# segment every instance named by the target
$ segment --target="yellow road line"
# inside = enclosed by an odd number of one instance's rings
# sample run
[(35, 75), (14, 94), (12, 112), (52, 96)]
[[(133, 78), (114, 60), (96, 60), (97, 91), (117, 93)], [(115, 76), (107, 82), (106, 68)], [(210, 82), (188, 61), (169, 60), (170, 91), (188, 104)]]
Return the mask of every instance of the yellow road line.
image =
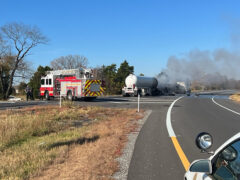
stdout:
[(171, 120), (171, 112), (173, 107), (176, 102), (182, 98), (184, 98), (182, 97), (184, 96), (180, 97), (173, 102), (172, 103), (169, 108), (167, 112), (166, 120), (166, 124), (169, 136), (170, 136), (177, 153), (186, 171), (187, 171), (190, 165), (190, 164), (180, 145), (177, 139), (174, 131), (172, 127)]
[(189, 169), (190, 164), (187, 158), (180, 145), (176, 137), (171, 137), (171, 139), (177, 152), (180, 159), (186, 171)]

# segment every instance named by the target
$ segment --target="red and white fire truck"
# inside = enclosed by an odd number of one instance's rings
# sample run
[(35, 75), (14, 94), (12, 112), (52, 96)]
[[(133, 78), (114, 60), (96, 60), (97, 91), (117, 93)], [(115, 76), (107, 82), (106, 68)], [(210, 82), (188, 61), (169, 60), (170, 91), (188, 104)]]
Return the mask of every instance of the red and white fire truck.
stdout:
[(104, 89), (100, 80), (97, 80), (93, 79), (93, 71), (90, 69), (79, 68), (81, 69), (69, 69), (59, 70), (47, 71), (46, 76), (41, 78), (40, 96), (43, 97), (48, 100), (52, 97), (62, 97), (69, 100), (73, 100), (79, 98), (89, 99), (93, 99), (103, 94)]

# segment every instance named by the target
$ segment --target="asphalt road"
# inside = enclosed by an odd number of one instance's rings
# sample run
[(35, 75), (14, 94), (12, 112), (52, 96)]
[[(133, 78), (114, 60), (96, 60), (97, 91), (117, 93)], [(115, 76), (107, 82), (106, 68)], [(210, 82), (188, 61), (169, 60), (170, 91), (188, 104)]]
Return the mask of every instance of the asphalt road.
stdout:
[[(131, 97), (113, 96), (110, 96), (106, 97), (99, 97), (96, 99), (92, 101), (86, 101), (82, 100), (74, 101), (74, 103), (79, 105), (86, 106), (92, 105), (93, 106), (101, 106), (115, 108), (137, 108), (137, 97)], [(57, 105), (59, 104), (59, 100), (55, 99), (56, 100), (48, 100), (50, 101), (42, 100), (28, 101), (10, 102), (4, 101), (0, 102), (0, 110), (11, 109), (16, 109), (25, 107), (29, 106), (46, 105)], [(141, 102), (140, 107), (144, 109), (151, 109), (158, 108), (154, 105), (156, 104), (169, 105), (175, 98), (175, 96), (161, 96), (157, 97), (145, 97), (141, 98)]]
[(30, 106), (42, 105), (51, 104), (55, 104), (58, 102), (54, 101), (41, 101), (35, 100), (37, 101), (27, 101), (29, 102), (23, 101), (15, 102), (1, 101), (0, 104), (0, 110), (13, 109), (17, 109)]
[[(240, 113), (240, 105), (229, 100), (228, 97), (232, 92), (226, 91), (228, 92), (219, 92), (207, 94), (201, 94), (197, 96), (184, 97), (176, 102), (171, 112), (171, 117), (172, 127), (176, 135), (178, 141), (189, 162), (202, 158), (207, 158), (209, 155), (201, 153), (199, 149), (196, 148), (195, 143), (195, 138), (197, 134), (204, 131), (212, 134), (214, 143), (212, 149), (215, 150), (230, 137), (240, 131), (240, 116), (215, 104), (212, 99), (213, 97), (215, 102), (235, 111)], [(155, 108), (147, 121), (144, 125), (137, 139), (128, 174), (128, 180), (167, 180), (165, 179), (174, 180), (182, 180), (185, 172), (184, 167), (173, 144), (168, 132), (166, 125), (166, 116), (168, 108), (169, 107), (155, 104), (158, 109)]]
[[(220, 92), (206, 92), (193, 95), (189, 97), (185, 96), (176, 102), (173, 107), (171, 113), (171, 119), (172, 127), (176, 135), (178, 141), (189, 162), (201, 158), (207, 158), (208, 154), (203, 154), (196, 148), (194, 140), (197, 134), (204, 131), (212, 134), (214, 143), (212, 149), (213, 151), (229, 138), (240, 131), (240, 115), (235, 113), (240, 113), (240, 105), (228, 99), (228, 96), (235, 91), (222, 91)], [(182, 162), (179, 157), (174, 145), (169, 135), (166, 124), (166, 117), (170, 106), (180, 95), (178, 96), (141, 97), (140, 109), (150, 109), (153, 111), (142, 128), (137, 139), (134, 150), (128, 173), (128, 180), (179, 180), (183, 179), (185, 169)], [(77, 101), (74, 103), (86, 106), (92, 105), (97, 106), (123, 108), (137, 108), (137, 97), (127, 97), (115, 96), (113, 97), (107, 97), (99, 98), (91, 102)], [(31, 102), (5, 103), (0, 103), (0, 109), (13, 108), (36, 105), (57, 104), (59, 101), (35, 101)], [(233, 111), (230, 111), (216, 104), (217, 103)]]

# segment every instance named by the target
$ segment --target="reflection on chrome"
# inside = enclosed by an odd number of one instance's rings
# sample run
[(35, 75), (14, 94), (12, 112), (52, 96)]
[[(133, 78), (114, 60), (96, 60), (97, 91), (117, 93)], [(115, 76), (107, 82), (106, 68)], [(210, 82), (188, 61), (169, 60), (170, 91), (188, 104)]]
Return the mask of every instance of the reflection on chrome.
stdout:
[(212, 144), (211, 138), (210, 135), (206, 135), (208, 134), (204, 135), (201, 137), (200, 138), (200, 143), (201, 147), (205, 149), (209, 148)]

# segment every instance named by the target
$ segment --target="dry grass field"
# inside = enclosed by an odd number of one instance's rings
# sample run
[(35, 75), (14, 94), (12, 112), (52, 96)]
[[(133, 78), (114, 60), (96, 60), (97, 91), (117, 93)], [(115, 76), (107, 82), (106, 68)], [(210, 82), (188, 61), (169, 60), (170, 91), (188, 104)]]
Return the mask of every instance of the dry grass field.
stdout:
[(118, 168), (118, 165), (115, 159), (121, 155), (121, 151), (127, 139), (127, 134), (135, 130), (137, 124), (137, 120), (143, 117), (143, 112), (137, 114), (135, 109), (116, 109), (96, 107), (88, 107), (74, 106), (70, 103), (65, 103), (62, 108), (56, 106), (34, 107), (17, 110), (1, 111), (0, 116), (0, 179), (112, 179), (111, 177)]
[(231, 99), (237, 102), (240, 102), (240, 94), (235, 94), (231, 96), (230, 95), (230, 99)]

